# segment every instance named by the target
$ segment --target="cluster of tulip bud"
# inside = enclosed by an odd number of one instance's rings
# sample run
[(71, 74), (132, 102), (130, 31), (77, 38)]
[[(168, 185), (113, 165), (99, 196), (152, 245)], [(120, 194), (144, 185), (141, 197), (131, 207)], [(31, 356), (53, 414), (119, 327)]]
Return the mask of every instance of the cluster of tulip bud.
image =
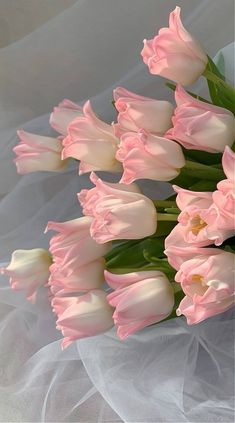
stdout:
[[(63, 348), (76, 339), (100, 334), (115, 325), (121, 340), (147, 326), (169, 318), (185, 315), (189, 326), (230, 308), (234, 302), (234, 252), (232, 238), (235, 232), (234, 153), (234, 91), (224, 78), (200, 45), (182, 25), (179, 8), (170, 13), (169, 28), (162, 28), (152, 40), (145, 40), (141, 55), (151, 74), (163, 76), (175, 82), (175, 106), (167, 101), (148, 98), (119, 87), (113, 91), (114, 105), (117, 111), (117, 121), (110, 124), (103, 121), (94, 113), (89, 100), (82, 106), (65, 99), (52, 111), (49, 124), (59, 133), (55, 138), (18, 131), (20, 142), (14, 149), (16, 169), (22, 174), (37, 171), (64, 171), (70, 159), (79, 160), (79, 175), (89, 172), (94, 188), (83, 190), (77, 195), (85, 216), (65, 222), (48, 222), (47, 229), (58, 233), (51, 238), (49, 249), (18, 250), (13, 253), (10, 264), (0, 270), (9, 276), (12, 288), (25, 290), (29, 300), (35, 300), (36, 290), (43, 285), (49, 286), (52, 307), (57, 316), (57, 327), (64, 335)], [(135, 181), (141, 179), (148, 179), (156, 181), (171, 181), (174, 193), (169, 199), (153, 201), (142, 193)], [(211, 97), (210, 101), (188, 92), (183, 87), (193, 84), (201, 75), (207, 79)], [(121, 175), (118, 183), (107, 183), (97, 176), (96, 171), (114, 172)], [(214, 83), (216, 90), (210, 89)]]

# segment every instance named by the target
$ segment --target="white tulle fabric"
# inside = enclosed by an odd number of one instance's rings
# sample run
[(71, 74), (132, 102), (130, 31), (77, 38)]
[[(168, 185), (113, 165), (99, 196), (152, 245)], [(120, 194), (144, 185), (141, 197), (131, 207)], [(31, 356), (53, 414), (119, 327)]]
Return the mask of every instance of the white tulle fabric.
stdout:
[[(189, 328), (183, 318), (150, 327), (124, 341), (120, 341), (113, 330), (103, 335), (79, 341), (62, 352), (60, 346), (60, 333), (55, 330), (55, 321), (50, 309), (47, 289), (41, 289), (36, 305), (29, 304), (23, 294), (11, 291), (7, 279), (2, 276), (0, 287), (0, 422), (125, 422), (129, 423), (188, 422), (233, 422), (234, 314), (232, 310)], [(30, 24), (31, 32), (0, 50), (0, 81), (0, 129), (1, 143), (0, 168), (0, 261), (7, 262), (13, 249), (47, 247), (48, 235), (42, 234), (48, 220), (62, 221), (82, 215), (75, 195), (83, 188), (90, 186), (88, 175), (78, 177), (76, 163), (61, 174), (42, 173), (18, 176), (12, 163), (12, 148), (17, 142), (15, 133), (18, 128), (44, 135), (52, 134), (48, 124), (48, 114), (54, 105), (65, 97), (81, 102), (90, 97), (97, 112), (109, 122), (114, 118), (111, 102), (112, 88), (121, 85), (140, 94), (166, 99), (167, 92), (162, 79), (151, 76), (139, 58), (143, 38), (151, 37), (156, 29), (166, 24), (169, 11), (177, 5), (182, 6), (185, 25), (201, 40), (210, 55), (233, 40), (233, 1), (207, 0), (194, 1), (154, 0), (80, 0), (64, 5), (64, 9), (35, 29)], [(147, 194), (154, 198), (164, 198), (170, 189), (168, 184), (150, 182), (141, 184)], [(226, 75), (232, 80), (233, 49), (231, 45), (224, 50)], [(105, 175), (105, 179), (112, 179), (111, 175)], [(16, 17), (16, 26), (20, 24)]]

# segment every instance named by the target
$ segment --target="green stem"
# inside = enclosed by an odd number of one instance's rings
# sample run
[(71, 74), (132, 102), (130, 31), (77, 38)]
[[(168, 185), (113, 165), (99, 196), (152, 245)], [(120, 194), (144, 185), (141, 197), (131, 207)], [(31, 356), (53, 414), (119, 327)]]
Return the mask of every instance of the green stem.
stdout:
[(208, 179), (206, 180), (213, 180), (220, 181), (220, 180), (225, 178), (224, 172), (222, 170), (206, 165), (196, 162), (186, 160), (186, 162), (185, 167), (182, 169), (184, 173), (185, 172), (189, 173), (191, 176), (193, 170), (193, 176), (196, 178), (202, 179), (204, 177)]
[(212, 72), (206, 68), (203, 74), (204, 77), (209, 80), (215, 83), (216, 84), (220, 84), (222, 85), (231, 92), (233, 92), (235, 96), (235, 90), (231, 85), (227, 84), (224, 80), (220, 78)]
[(157, 220), (160, 221), (177, 221), (177, 219), (178, 215), (174, 214), (162, 213), (158, 213), (157, 216)]
[(173, 207), (169, 208), (165, 208), (164, 211), (169, 214), (177, 214), (177, 215), (182, 211), (177, 207)]
[(155, 206), (164, 208), (168, 207), (168, 208), (172, 207), (176, 207), (176, 203), (175, 201), (165, 200), (154, 200), (153, 202)]

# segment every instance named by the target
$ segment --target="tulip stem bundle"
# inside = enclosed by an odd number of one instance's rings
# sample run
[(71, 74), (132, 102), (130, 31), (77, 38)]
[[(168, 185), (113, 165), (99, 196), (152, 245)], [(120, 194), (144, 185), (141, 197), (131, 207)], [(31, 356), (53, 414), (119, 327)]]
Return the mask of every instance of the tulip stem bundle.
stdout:
[(215, 167), (204, 165), (204, 164), (192, 161), (186, 160), (186, 164), (184, 168), (182, 169), (183, 173), (187, 174), (192, 175), (192, 173), (195, 178), (203, 179), (204, 177), (205, 179), (218, 182), (225, 177), (223, 170), (215, 168)]
[[(180, 16), (180, 8), (176, 7), (169, 17), (169, 28), (164, 28), (152, 40), (145, 40), (141, 55), (151, 74), (160, 75), (175, 82), (166, 84), (174, 91), (176, 107), (168, 101), (157, 100), (133, 93), (122, 87), (117, 87), (113, 94), (113, 103), (118, 114), (117, 121), (111, 125), (101, 120), (94, 112), (89, 99), (82, 107), (68, 100), (63, 100), (52, 112), (49, 123), (59, 133), (55, 139), (18, 130), (20, 142), (14, 149), (16, 156), (15, 162), (18, 172), (23, 174), (35, 171), (63, 171), (69, 158), (79, 161), (79, 175), (89, 172), (93, 188), (80, 190), (78, 197), (84, 216), (65, 222), (48, 222), (47, 229), (57, 233), (51, 237), (49, 251), (38, 248), (31, 250), (18, 250), (13, 253), (11, 263), (0, 271), (9, 275), (12, 289), (25, 289), (28, 299), (34, 300), (38, 286), (46, 285), (51, 290), (51, 306), (57, 317), (57, 327), (63, 334), (62, 348), (66, 347), (76, 339), (99, 334), (108, 330), (115, 324), (118, 336), (122, 339), (147, 326), (183, 315), (190, 326), (226, 310), (234, 304), (235, 290), (233, 276), (235, 247), (231, 240), (235, 233), (234, 216), (235, 204), (234, 191), (235, 175), (234, 130), (235, 92), (201, 46), (183, 26)], [(171, 182), (174, 192), (167, 200), (152, 200), (142, 193), (136, 182), (142, 179)], [(210, 100), (182, 88), (194, 84), (202, 74), (207, 79)], [(106, 182), (97, 176), (95, 170), (122, 174), (118, 183)]]
[(158, 208), (164, 208), (168, 207), (168, 208), (172, 207), (176, 207), (176, 203), (175, 200), (157, 200), (152, 202), (154, 202), (154, 203), (157, 207)]
[(235, 89), (228, 84), (221, 78), (217, 76), (217, 75), (210, 71), (211, 70), (206, 69), (203, 74), (206, 79), (215, 83), (215, 84), (222, 85), (226, 90), (230, 92), (230, 94), (234, 100), (235, 102)]
[(178, 217), (179, 216), (175, 214), (163, 213), (158, 213), (157, 216), (158, 221), (177, 221)]

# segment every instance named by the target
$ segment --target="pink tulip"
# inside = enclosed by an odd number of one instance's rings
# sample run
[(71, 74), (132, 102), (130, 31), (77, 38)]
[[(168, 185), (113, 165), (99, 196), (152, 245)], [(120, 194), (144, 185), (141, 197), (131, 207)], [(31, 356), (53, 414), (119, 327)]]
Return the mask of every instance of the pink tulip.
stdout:
[(116, 172), (121, 170), (121, 166), (115, 158), (115, 156), (119, 140), (114, 134), (114, 128), (110, 125), (100, 120), (95, 114), (92, 109), (89, 101), (87, 101), (83, 108), (83, 112), (84, 116), (77, 117), (68, 127), (68, 134), (63, 143), (64, 147), (63, 152), (63, 158), (73, 157), (74, 158), (81, 161), (79, 170), (79, 174), (89, 172), (92, 170), (99, 170)]
[(145, 327), (158, 322), (166, 318), (172, 311), (174, 303), (174, 291), (169, 281), (162, 272), (154, 271), (145, 271), (126, 274), (115, 274), (105, 271), (105, 278), (107, 283), (116, 290), (107, 296), (108, 301), (115, 309), (113, 316), (114, 322), (118, 329), (117, 331), (119, 338), (124, 339), (133, 333)]
[(83, 213), (94, 217), (91, 226), (90, 232), (95, 241), (102, 244), (108, 241), (120, 239), (140, 239), (155, 233), (157, 225), (157, 214), (153, 202), (148, 198), (138, 192), (138, 188), (134, 184), (129, 186), (122, 184), (112, 184), (104, 182), (93, 173), (91, 173), (91, 181), (97, 186), (90, 190), (82, 190), (78, 195), (79, 200), (83, 208)]
[[(53, 273), (56, 269), (68, 277), (74, 274), (77, 269), (94, 261), (101, 258), (104, 255), (111, 249), (110, 244), (98, 245), (90, 234), (90, 228), (92, 221), (92, 217), (83, 217), (61, 223), (55, 222), (48, 222), (46, 230), (53, 230), (58, 232), (58, 234), (52, 237), (50, 243), (50, 249), (55, 265), (53, 268)], [(89, 285), (91, 282), (88, 282), (88, 287)]]
[(188, 85), (192, 84), (201, 76), (205, 69), (208, 61), (208, 58), (200, 45), (183, 26), (180, 17), (181, 8), (177, 6), (174, 11), (170, 13), (169, 20), (169, 28), (162, 28), (156, 36), (151, 40), (144, 40), (144, 47), (141, 53), (144, 63), (148, 66), (150, 73), (160, 75), (183, 85)]
[(73, 297), (55, 297), (52, 302), (53, 311), (58, 315), (57, 325), (57, 329), (61, 330), (64, 337), (62, 344), (62, 348), (65, 348), (75, 340), (86, 337), (94, 336), (107, 331), (113, 326), (113, 321), (112, 316), (113, 310), (107, 302), (106, 295), (102, 290), (92, 290), (84, 295)]
[(161, 137), (142, 132), (137, 133), (129, 132), (121, 136), (121, 142), (115, 157), (123, 164), (124, 172), (120, 182), (127, 184), (129, 184), (138, 179), (143, 179), (145, 178), (160, 181), (168, 181), (176, 178), (179, 174), (181, 169), (185, 164), (184, 156), (181, 147), (176, 143)]
[(187, 190), (174, 186), (173, 187), (177, 194), (176, 203), (182, 211), (178, 216), (178, 220), (180, 224), (181, 232), (185, 242), (192, 244), (198, 247), (206, 246), (210, 244), (221, 245), (224, 240), (231, 236), (231, 229), (221, 227), (215, 219), (214, 213), (212, 213), (213, 207), (213, 196), (212, 192), (196, 192)]
[(48, 251), (40, 248), (29, 250), (17, 250), (13, 252), (10, 264), (6, 267), (0, 269), (1, 273), (10, 276), (10, 281), (11, 287), (15, 290), (22, 290), (26, 291), (27, 299), (33, 303), (35, 300), (37, 290), (40, 286), (45, 285), (48, 281), (50, 273), (49, 272), (49, 267), (52, 261), (50, 255)]
[(20, 143), (12, 149), (17, 156), (14, 160), (19, 174), (25, 174), (38, 171), (59, 171), (63, 170), (67, 163), (67, 160), (62, 160), (61, 156), (62, 148), (62, 144), (60, 140), (55, 138), (46, 137), (26, 132), (20, 129), (17, 133), (20, 139)]
[(216, 254), (209, 256), (202, 255), (193, 259), (187, 261), (182, 264), (179, 271), (176, 275), (175, 280), (180, 283), (183, 290), (186, 295), (181, 302), (177, 311), (177, 315), (185, 314), (189, 325), (198, 323), (210, 317), (225, 311), (233, 305), (235, 296), (234, 287), (234, 254), (220, 250), (215, 250)]
[(234, 143), (235, 129), (234, 122), (235, 122), (233, 114), (229, 110), (203, 102), (189, 95), (182, 87), (178, 85), (175, 92), (175, 98), (177, 105), (172, 120), (173, 124), (173, 128), (169, 129), (165, 136), (171, 139), (177, 140), (181, 144), (187, 149), (207, 151), (212, 153), (223, 152), (226, 145), (230, 146)]
[(234, 234), (235, 224), (235, 218), (234, 214), (235, 208), (235, 153), (226, 145), (222, 160), (223, 170), (227, 177), (227, 179), (220, 181), (217, 185), (217, 190), (213, 194), (213, 200), (214, 206), (212, 207), (214, 215), (217, 221), (217, 225), (224, 229), (233, 230), (232, 235)]
[(185, 228), (179, 222), (173, 229), (170, 234), (166, 237), (165, 242), (165, 250), (164, 252), (171, 266), (177, 270), (179, 270), (180, 267), (184, 262), (193, 258), (196, 256), (208, 253), (210, 256), (214, 250), (215, 249), (197, 247), (197, 244), (189, 243), (185, 240), (186, 236), (185, 232)]
[(92, 289), (96, 289), (101, 288), (104, 282), (104, 275), (105, 261), (102, 257), (82, 266), (74, 266), (73, 272), (69, 275), (66, 271), (63, 271), (63, 266), (59, 267), (57, 263), (52, 264), (50, 267), (51, 277), (50, 275), (49, 284), (50, 288), (53, 295), (64, 295), (64, 294), (80, 292), (84, 291), (88, 291)]
[(79, 116), (82, 116), (83, 112), (82, 111), (82, 107), (79, 105), (67, 99), (64, 99), (57, 107), (56, 106), (50, 116), (50, 125), (58, 132), (63, 135), (67, 135), (68, 131), (67, 129), (69, 124), (76, 118)]
[(118, 116), (118, 123), (114, 125), (116, 137), (120, 137), (124, 133), (129, 131), (138, 132), (142, 129), (154, 134), (163, 135), (171, 126), (171, 119), (173, 112), (173, 105), (167, 101), (159, 101), (138, 95), (129, 91), (121, 87), (117, 87), (113, 93), (115, 102), (115, 106), (119, 113)]

